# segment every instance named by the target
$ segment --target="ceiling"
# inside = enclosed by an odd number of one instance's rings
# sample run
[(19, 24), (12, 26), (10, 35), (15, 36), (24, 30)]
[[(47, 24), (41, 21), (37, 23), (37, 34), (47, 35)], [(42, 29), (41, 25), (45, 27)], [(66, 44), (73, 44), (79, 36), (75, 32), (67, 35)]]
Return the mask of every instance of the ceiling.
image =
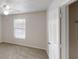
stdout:
[(10, 13), (10, 14), (23, 13), (33, 12), (38, 11), (42, 11), (47, 9), (52, 1), (53, 0), (0, 0), (0, 4), (3, 4), (5, 2), (12, 8), (16, 10), (16, 11)]

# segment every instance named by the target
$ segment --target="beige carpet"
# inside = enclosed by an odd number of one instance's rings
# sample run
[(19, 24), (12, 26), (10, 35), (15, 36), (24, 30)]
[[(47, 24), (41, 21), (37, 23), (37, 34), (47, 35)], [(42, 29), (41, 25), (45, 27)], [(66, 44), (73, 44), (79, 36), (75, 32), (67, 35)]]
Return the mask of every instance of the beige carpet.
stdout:
[(46, 55), (45, 51), (37, 49), (26, 47), (15, 45), (11, 44), (1, 43), (0, 46), (0, 59), (48, 59), (47, 54)]

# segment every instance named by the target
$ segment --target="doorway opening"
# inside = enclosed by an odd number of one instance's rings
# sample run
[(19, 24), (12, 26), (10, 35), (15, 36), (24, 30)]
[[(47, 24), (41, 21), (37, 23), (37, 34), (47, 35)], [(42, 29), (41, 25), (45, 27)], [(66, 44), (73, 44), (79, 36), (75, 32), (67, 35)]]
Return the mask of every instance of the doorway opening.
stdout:
[(78, 59), (78, 1), (75, 2), (69, 5), (69, 59)]
[(61, 59), (78, 59), (78, 1), (75, 1), (75, 2), (64, 5), (60, 8), (61, 12), (62, 13), (60, 13), (62, 17), (61, 17), (60, 21), (61, 19), (61, 46), (62, 44), (61, 51)]

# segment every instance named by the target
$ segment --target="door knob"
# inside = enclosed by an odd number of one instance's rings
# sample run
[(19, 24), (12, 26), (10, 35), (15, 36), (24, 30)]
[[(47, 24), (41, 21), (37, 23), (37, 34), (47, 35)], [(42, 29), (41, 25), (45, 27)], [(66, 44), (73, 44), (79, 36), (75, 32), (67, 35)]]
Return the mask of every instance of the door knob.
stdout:
[(52, 44), (50, 43), (52, 42), (48, 42), (48, 45)]

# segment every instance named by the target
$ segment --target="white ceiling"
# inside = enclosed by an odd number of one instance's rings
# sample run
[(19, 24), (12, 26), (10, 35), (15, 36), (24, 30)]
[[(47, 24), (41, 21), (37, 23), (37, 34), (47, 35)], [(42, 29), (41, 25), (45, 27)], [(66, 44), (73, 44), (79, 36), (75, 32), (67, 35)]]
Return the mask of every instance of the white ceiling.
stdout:
[(25, 13), (29, 12), (42, 11), (47, 9), (52, 1), (53, 0), (4, 0), (0, 0), (0, 4), (1, 4), (5, 3), (3, 2), (6, 1), (7, 4), (12, 8), (18, 10), (13, 12), (10, 14), (15, 13)]

